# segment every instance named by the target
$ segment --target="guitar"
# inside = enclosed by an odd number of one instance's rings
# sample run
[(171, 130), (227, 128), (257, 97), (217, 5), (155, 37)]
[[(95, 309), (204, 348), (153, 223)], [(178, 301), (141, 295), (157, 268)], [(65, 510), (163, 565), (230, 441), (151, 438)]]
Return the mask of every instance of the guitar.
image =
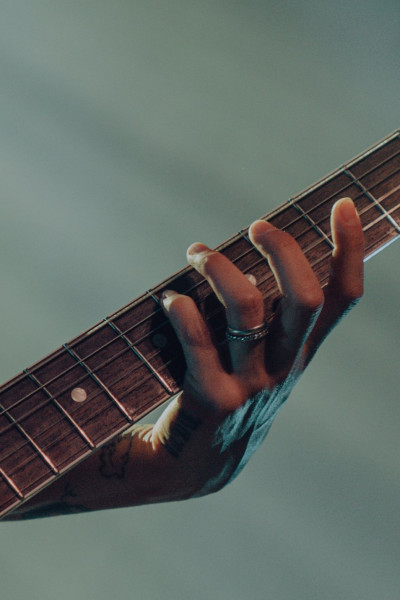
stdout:
[[(13, 510), (155, 408), (169, 399), (181, 389), (185, 368), (185, 361), (178, 341), (160, 306), (160, 297), (163, 290), (169, 288), (192, 296), (213, 330), (218, 344), (224, 344), (226, 324), (223, 311), (206, 281), (190, 267), (186, 267), (100, 322), (0, 387), (0, 517)], [(276, 209), (265, 217), (275, 226), (288, 232), (296, 239), (312, 266), (322, 286), (328, 282), (330, 256), (333, 246), (329, 224), (331, 208), (335, 201), (344, 196), (350, 196), (354, 201), (361, 219), (366, 242), (366, 260), (400, 236), (400, 129), (392, 134)], [(244, 272), (253, 274), (263, 295), (267, 311), (271, 312), (280, 292), (266, 261), (250, 243), (246, 228), (217, 248)]]

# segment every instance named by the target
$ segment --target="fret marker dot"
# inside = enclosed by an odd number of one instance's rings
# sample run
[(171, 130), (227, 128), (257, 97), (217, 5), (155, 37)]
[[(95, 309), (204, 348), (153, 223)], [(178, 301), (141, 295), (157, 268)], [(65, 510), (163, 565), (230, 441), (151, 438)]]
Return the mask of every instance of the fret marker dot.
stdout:
[(87, 399), (87, 395), (86, 391), (82, 388), (74, 388), (71, 393), (71, 397), (73, 401), (78, 402), (83, 402)]
[(168, 340), (166, 336), (158, 333), (159, 334), (155, 334), (152, 338), (152, 342), (155, 347), (161, 349), (167, 346), (168, 344)]

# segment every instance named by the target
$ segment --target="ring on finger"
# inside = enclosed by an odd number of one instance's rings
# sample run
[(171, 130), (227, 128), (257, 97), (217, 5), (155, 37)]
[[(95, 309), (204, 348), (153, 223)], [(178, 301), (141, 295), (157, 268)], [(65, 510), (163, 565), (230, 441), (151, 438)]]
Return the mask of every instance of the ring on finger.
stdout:
[(264, 323), (260, 325), (246, 330), (241, 330), (232, 328), (228, 326), (226, 333), (226, 337), (228, 340), (235, 341), (248, 342), (255, 341), (261, 339), (267, 335), (269, 328), (268, 323)]

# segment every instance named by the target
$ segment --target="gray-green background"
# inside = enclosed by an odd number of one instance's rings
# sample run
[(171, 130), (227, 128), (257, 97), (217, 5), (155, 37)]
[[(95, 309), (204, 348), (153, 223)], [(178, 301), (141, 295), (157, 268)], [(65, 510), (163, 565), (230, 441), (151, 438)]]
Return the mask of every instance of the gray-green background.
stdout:
[[(186, 246), (198, 239), (213, 246), (400, 126), (399, 0), (330, 1), (174, 0), (1, 0), (0, 7), (0, 274), (1, 378), (5, 380), (184, 265)], [(399, 599), (400, 406), (398, 401), (400, 242), (367, 263), (366, 292), (362, 303), (327, 341), (275, 423), (263, 447), (237, 481), (217, 495), (195, 501), (28, 522), (0, 525), (0, 595), (5, 600), (101, 600), (129, 598), (144, 600), (354, 600)]]

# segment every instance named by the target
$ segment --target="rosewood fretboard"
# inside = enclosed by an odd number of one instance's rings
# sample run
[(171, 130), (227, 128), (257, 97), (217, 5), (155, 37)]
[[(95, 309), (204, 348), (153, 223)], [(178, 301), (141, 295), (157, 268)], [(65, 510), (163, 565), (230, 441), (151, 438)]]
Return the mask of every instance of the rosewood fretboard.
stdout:
[[(223, 344), (225, 324), (222, 310), (205, 281), (192, 269), (187, 267), (57, 350), (47, 358), (29, 368), (0, 388), (0, 516), (3, 516), (109, 440), (179, 391), (185, 370), (185, 362), (178, 342), (160, 307), (159, 296), (164, 288), (171, 288), (190, 295), (195, 299), (214, 331), (218, 342)], [(289, 232), (299, 243), (317, 274), (322, 285), (327, 281), (332, 243), (329, 226), (330, 211), (334, 202), (341, 197), (350, 196), (356, 204), (366, 237), (366, 259), (400, 236), (400, 132), (397, 131), (376, 145), (278, 208), (266, 217), (276, 226)], [(269, 311), (278, 294), (277, 285), (267, 264), (250, 243), (245, 229), (218, 248), (243, 271), (255, 275)]]

